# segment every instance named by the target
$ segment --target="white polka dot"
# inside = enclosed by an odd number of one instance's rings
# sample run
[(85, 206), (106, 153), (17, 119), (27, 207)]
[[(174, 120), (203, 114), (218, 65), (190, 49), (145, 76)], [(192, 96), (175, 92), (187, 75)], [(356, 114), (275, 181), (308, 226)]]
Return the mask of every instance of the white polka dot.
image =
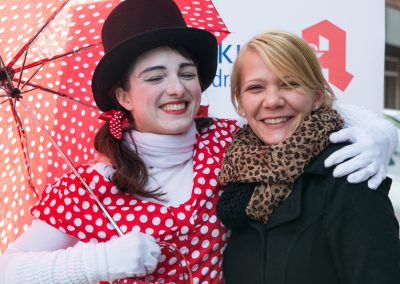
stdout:
[(206, 213), (202, 215), (202, 219), (204, 222), (208, 221), (209, 217), (210, 216)]
[(194, 237), (191, 241), (192, 246), (193, 245), (197, 245), (199, 241), (199, 238), (198, 237)]
[(146, 228), (145, 231), (146, 234), (149, 235), (153, 235), (154, 234), (154, 230), (151, 228)]
[(86, 225), (85, 228), (86, 231), (90, 233), (91, 233), (95, 230), (94, 229), (92, 225)]
[(212, 250), (215, 251), (219, 248), (219, 244), (217, 243), (213, 245)]
[(78, 227), (82, 225), (82, 220), (79, 218), (75, 218), (73, 222), (74, 222), (75, 226), (79, 226)]
[(148, 217), (145, 215), (141, 215), (139, 218), (139, 219), (142, 223), (146, 223), (148, 221)]
[(172, 219), (168, 219), (165, 221), (165, 225), (170, 228), (170, 226), (171, 228), (173, 224), (173, 220)]
[(90, 207), (90, 203), (88, 201), (84, 201), (83, 203), (82, 201), (82, 208), (86, 210)]
[(99, 188), (99, 192), (102, 194), (104, 194), (107, 190), (108, 189), (104, 186), (102, 186)]
[(201, 245), (204, 249), (205, 248), (209, 247), (210, 243), (209, 240), (204, 240)]
[(98, 226), (102, 226), (103, 222), (104, 221), (100, 218), (98, 218), (95, 222), (96, 225)]
[(192, 252), (191, 257), (194, 259), (198, 258), (200, 255), (199, 251), (196, 250)]
[(120, 198), (116, 201), (117, 206), (118, 205), (123, 205), (125, 203), (124, 199)]
[(216, 216), (214, 215), (209, 218), (209, 222), (213, 224), (218, 220)]
[(89, 214), (86, 214), (84, 215), (85, 219), (86, 219), (90, 221), (93, 219), (93, 216)]
[(103, 231), (101, 231), (97, 233), (97, 235), (99, 238), (103, 238), (103, 240), (106, 236), (106, 233)]
[(126, 220), (130, 222), (131, 221), (133, 221), (135, 217), (134, 214), (128, 214), (126, 218)]
[(119, 213), (117, 213), (113, 215), (113, 219), (116, 221), (122, 220), (121, 219), (121, 214)]
[(152, 224), (156, 226), (157, 226), (161, 223), (161, 219), (158, 217), (154, 217), (152, 220)]
[(86, 237), (86, 234), (83, 232), (78, 232), (78, 238), (83, 239), (87, 238)]
[(214, 257), (211, 259), (211, 263), (214, 265), (218, 263), (218, 257), (214, 256), (216, 257)]
[(209, 254), (204, 254), (202, 258), (203, 263), (204, 262), (208, 260), (209, 256)]
[(176, 257), (172, 257), (168, 260), (168, 264), (171, 265), (175, 264), (177, 262), (177, 258)]
[(63, 213), (64, 209), (64, 206), (63, 205), (59, 205), (57, 208), (57, 212), (59, 213)]
[(185, 218), (185, 214), (183, 212), (179, 212), (177, 216), (178, 219), (180, 220), (184, 220)]
[(69, 191), (74, 192), (76, 191), (76, 188), (74, 184), (71, 184), (69, 187)]
[(184, 235), (188, 233), (189, 232), (189, 228), (187, 226), (183, 226), (181, 229), (181, 234), (185, 234)]
[(136, 205), (137, 204), (137, 200), (133, 199), (129, 202), (129, 205)]
[(72, 216), (71, 212), (68, 211), (65, 215), (65, 219), (68, 220), (69, 220), (73, 217)]
[(210, 273), (211, 279), (215, 279), (218, 273), (216, 270), (214, 270)]
[(176, 274), (177, 270), (175, 269), (170, 270), (167, 274), (169, 275), (167, 276), (172, 276)]
[(213, 236), (211, 237), (217, 238), (215, 237), (219, 236), (219, 230), (217, 229), (215, 229), (213, 230), (211, 235)]
[(207, 267), (203, 267), (205, 268), (202, 268), (201, 272), (203, 276), (207, 275), (208, 271), (209, 273), (209, 268)]
[(206, 226), (202, 226), (200, 230), (202, 234), (207, 234), (209, 230), (210, 229)]

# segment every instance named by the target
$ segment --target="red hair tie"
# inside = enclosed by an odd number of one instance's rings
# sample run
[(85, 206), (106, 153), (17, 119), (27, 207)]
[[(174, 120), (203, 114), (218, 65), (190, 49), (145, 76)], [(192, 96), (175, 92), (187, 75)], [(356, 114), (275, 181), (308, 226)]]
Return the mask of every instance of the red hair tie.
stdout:
[(195, 117), (196, 118), (206, 118), (208, 117), (208, 113), (209, 105), (200, 105), (199, 109)]
[(104, 121), (109, 121), (109, 131), (111, 135), (115, 138), (119, 140), (121, 140), (123, 136), (123, 126), (127, 124), (128, 120), (124, 112), (115, 110), (114, 109), (107, 112), (102, 113), (99, 118), (100, 119)]

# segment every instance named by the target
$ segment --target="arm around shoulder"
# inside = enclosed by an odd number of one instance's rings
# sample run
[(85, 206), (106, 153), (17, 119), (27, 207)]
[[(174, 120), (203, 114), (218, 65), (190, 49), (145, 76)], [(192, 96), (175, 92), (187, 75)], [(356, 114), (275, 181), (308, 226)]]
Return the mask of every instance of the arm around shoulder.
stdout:
[(325, 166), (329, 167), (333, 165), (337, 165), (334, 172), (334, 177), (340, 177), (348, 175), (347, 180), (352, 183), (357, 183), (369, 179), (368, 186), (372, 189), (376, 189), (386, 176), (388, 166), (391, 156), (395, 149), (398, 142), (397, 132), (394, 126), (389, 122), (362, 107), (351, 105), (337, 105), (336, 109), (345, 120), (348, 127), (331, 134), (330, 141), (336, 143), (347, 141), (353, 143), (334, 153), (325, 160)]

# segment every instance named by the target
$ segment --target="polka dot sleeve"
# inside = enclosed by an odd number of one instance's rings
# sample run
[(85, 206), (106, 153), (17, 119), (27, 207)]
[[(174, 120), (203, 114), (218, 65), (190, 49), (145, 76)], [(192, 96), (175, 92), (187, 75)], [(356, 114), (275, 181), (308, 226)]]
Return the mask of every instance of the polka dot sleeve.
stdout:
[[(43, 193), (41, 198), (31, 210), (31, 214), (36, 218), (44, 221), (50, 225), (60, 230), (76, 237), (84, 241), (92, 241), (86, 232), (93, 230), (86, 224), (92, 220), (104, 219), (100, 211), (94, 201), (82, 186), (79, 180), (72, 172), (61, 177), (59, 181), (52, 185), (47, 187)], [(89, 184), (93, 184), (93, 177), (88, 172), (88, 167), (81, 167), (77, 170)], [(89, 210), (91, 214), (86, 214)]]

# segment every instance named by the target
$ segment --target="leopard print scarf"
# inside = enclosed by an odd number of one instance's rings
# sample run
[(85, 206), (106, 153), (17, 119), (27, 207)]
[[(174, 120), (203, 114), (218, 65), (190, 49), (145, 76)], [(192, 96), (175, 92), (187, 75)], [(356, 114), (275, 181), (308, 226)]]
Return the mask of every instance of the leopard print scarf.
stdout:
[(282, 201), (288, 197), (292, 190), (293, 185), (295, 181), (302, 173), (304, 169), (315, 156), (316, 156), (327, 146), (329, 134), (343, 127), (344, 121), (334, 109), (323, 107), (313, 112), (301, 123), (292, 136), (278, 144), (272, 145), (267, 145), (262, 142), (247, 125), (237, 131), (234, 136), (232, 143), (228, 146), (219, 177), (220, 185), (226, 185), (229, 183), (258, 183), (251, 197), (246, 209), (246, 214), (251, 218), (266, 223), (269, 217)]

